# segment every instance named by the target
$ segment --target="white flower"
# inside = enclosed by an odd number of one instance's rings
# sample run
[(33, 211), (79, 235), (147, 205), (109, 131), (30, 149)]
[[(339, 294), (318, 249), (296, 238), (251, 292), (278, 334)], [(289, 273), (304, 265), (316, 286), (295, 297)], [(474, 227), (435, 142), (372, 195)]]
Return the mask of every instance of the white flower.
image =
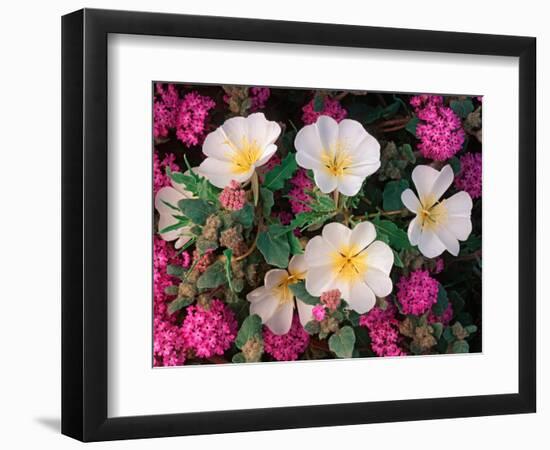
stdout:
[(347, 196), (352, 196), (358, 193), (365, 178), (377, 171), (380, 166), (380, 145), (375, 138), (368, 133), (359, 122), (348, 119), (343, 120), (339, 123), (327, 116), (320, 116), (315, 123), (304, 127), (298, 133), (295, 140), (295, 146), (297, 151), (296, 160), (301, 167), (313, 170), (315, 183), (323, 193), (329, 193), (337, 189), (341, 193)]
[[(159, 213), (159, 217), (158, 230), (160, 231), (170, 226), (177, 224), (179, 220), (174, 217), (183, 213), (178, 209), (178, 202), (183, 199), (194, 198), (190, 192), (186, 191), (183, 185), (176, 183), (172, 180), (172, 187), (163, 187), (157, 193), (155, 199), (155, 207)], [(162, 239), (168, 241), (175, 241), (175, 248), (178, 249), (188, 242), (191, 237), (190, 232), (190, 226), (184, 226), (177, 229), (165, 232), (160, 234)]]
[(460, 248), (459, 242), (467, 239), (472, 229), (471, 218), (472, 201), (469, 193), (462, 191), (457, 193), (447, 199), (439, 200), (453, 182), (454, 175), (450, 165), (446, 165), (442, 170), (438, 171), (427, 165), (419, 165), (412, 171), (412, 180), (418, 193), (418, 198), (410, 188), (403, 191), (401, 198), (404, 205), (417, 216), (409, 223), (408, 236), (412, 245), (417, 245), (421, 253), (428, 258), (433, 258), (438, 256), (446, 250), (454, 256), (458, 255)]
[(254, 173), (256, 168), (262, 166), (271, 158), (277, 149), (274, 143), (280, 135), (281, 129), (277, 123), (266, 119), (263, 113), (255, 113), (246, 117), (236, 117), (226, 120), (223, 125), (207, 136), (202, 147), (203, 153), (208, 157), (199, 165), (199, 173), (204, 176), (214, 185), (220, 188), (226, 187), (233, 180), (243, 183), (249, 180)]
[(366, 312), (373, 308), (377, 297), (384, 297), (390, 294), (393, 288), (392, 281), (389, 276), (394, 260), (393, 253), (389, 246), (381, 241), (375, 241), (376, 233), (374, 225), (369, 222), (362, 222), (356, 225), (352, 230), (342, 224), (334, 222), (324, 226), (321, 236), (316, 236), (308, 242), (305, 251), (305, 257), (308, 268), (305, 287), (312, 296), (320, 296), (322, 292), (333, 289), (339, 289), (342, 297), (352, 309), (361, 314)]
[(292, 324), (295, 303), (297, 308), (300, 321), (303, 327), (312, 319), (312, 310), (313, 306), (305, 303), (296, 297), (296, 303), (295, 298), (289, 286), (304, 279), (307, 269), (303, 255), (296, 255), (291, 258), (288, 268), (288, 271), (283, 269), (273, 269), (267, 272), (264, 279), (264, 285), (247, 294), (247, 300), (251, 303), (250, 308), (250, 314), (256, 314), (260, 316), (264, 324), (275, 334), (280, 335), (288, 333)]

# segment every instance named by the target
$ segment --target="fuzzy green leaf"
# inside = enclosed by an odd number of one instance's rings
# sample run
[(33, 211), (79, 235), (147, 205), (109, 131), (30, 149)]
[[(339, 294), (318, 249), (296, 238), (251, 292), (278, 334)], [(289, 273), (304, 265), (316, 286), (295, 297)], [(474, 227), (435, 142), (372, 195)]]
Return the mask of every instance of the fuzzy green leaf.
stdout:
[(325, 101), (324, 95), (320, 93), (316, 93), (313, 100), (313, 108), (315, 112), (320, 112), (323, 110)]
[(177, 295), (178, 293), (178, 286), (174, 285), (170, 285), (172, 286), (167, 286), (164, 291), (166, 295)]
[(204, 200), (198, 199), (183, 199), (178, 202), (178, 206), (184, 215), (194, 223), (198, 225), (204, 225), (208, 217), (212, 214), (216, 212), (216, 208)]
[(454, 100), (450, 102), (450, 106), (453, 111), (460, 117), (464, 119), (472, 112), (474, 111), (474, 106), (471, 100), (467, 99), (465, 100)]
[(452, 345), (452, 353), (469, 353), (469, 345), (467, 341), (463, 340), (456, 340)]
[(409, 249), (411, 246), (406, 232), (399, 228), (398, 228), (396, 224), (388, 220), (381, 220), (377, 217), (371, 222), (376, 226), (377, 233), (381, 233), (385, 235), (389, 238), (390, 245), (397, 250)]
[(169, 266), (168, 264), (166, 271), (168, 275), (175, 276), (181, 278), (184, 276), (185, 270), (182, 266), (174, 265), (170, 264)]
[(411, 134), (416, 137), (416, 131), (419, 121), (418, 117), (413, 117), (407, 124), (405, 127), (406, 131), (407, 131)]
[(243, 322), (238, 332), (235, 342), (236, 346), (241, 350), (249, 340), (253, 338), (261, 338), (262, 322), (261, 318), (256, 313), (247, 317)]
[(262, 206), (262, 212), (264, 217), (266, 218), (270, 217), (272, 208), (274, 206), (274, 202), (273, 191), (272, 191), (261, 186), (260, 191)]
[(437, 301), (435, 305), (433, 305), (432, 309), (433, 313), (437, 316), (442, 316), (448, 306), (449, 302), (447, 293), (444, 287), (440, 284), (438, 290)]
[(387, 211), (399, 210), (404, 207), (404, 206), (401, 200), (401, 195), (403, 191), (409, 187), (409, 183), (405, 180), (401, 179), (402, 180), (390, 181), (385, 185), (383, 193), (383, 209)]
[(320, 303), (320, 297), (313, 296), (306, 290), (304, 281), (300, 281), (300, 282), (288, 285), (293, 294), (299, 299), (305, 303), (309, 305), (316, 305)]
[(394, 256), (394, 264), (395, 266), (400, 268), (404, 268), (404, 264), (399, 254), (399, 253), (392, 249)]
[(343, 326), (340, 330), (336, 332), (330, 337), (328, 342), (330, 350), (335, 353), (337, 357), (342, 358), (350, 358), (352, 355), (356, 339), (354, 331), (352, 327), (348, 326)]
[(288, 231), (287, 234), (290, 250), (290, 254), (295, 255), (302, 254), (305, 252), (304, 251), (301, 244), (299, 239), (296, 236), (293, 231)]
[(232, 214), (233, 219), (237, 222), (241, 224), (245, 228), (249, 228), (253, 226), (254, 220), (254, 208), (251, 203), (246, 203), (242, 209), (234, 212)]
[(288, 265), (290, 250), (290, 246), (288, 240), (286, 227), (278, 224), (274, 224), (269, 226), (268, 230), (260, 233), (257, 240), (257, 246), (268, 264), (281, 268), (286, 268)]
[(215, 288), (227, 282), (226, 272), (224, 263), (221, 261), (216, 261), (206, 269), (206, 271), (198, 278), (197, 283), (197, 287), (201, 289), (208, 288)]
[(168, 304), (168, 308), (167, 309), (169, 314), (172, 314), (177, 311), (189, 305), (193, 302), (193, 298), (179, 297), (174, 300)]
[(282, 161), (280, 165), (276, 166), (270, 171), (266, 173), (264, 180), (263, 187), (269, 189), (273, 191), (283, 189), (285, 181), (291, 178), (297, 169), (297, 165), (294, 153), (288, 153), (286, 157)]
[(228, 248), (223, 251), (223, 255), (225, 256), (225, 265), (224, 263), (226, 277), (231, 291), (235, 292), (235, 290), (234, 286), (232, 282), (232, 276), (231, 261), (233, 253), (233, 251), (232, 250)]
[(232, 357), (232, 362), (235, 363), (246, 363), (246, 359), (243, 353), (241, 352), (237, 353)]

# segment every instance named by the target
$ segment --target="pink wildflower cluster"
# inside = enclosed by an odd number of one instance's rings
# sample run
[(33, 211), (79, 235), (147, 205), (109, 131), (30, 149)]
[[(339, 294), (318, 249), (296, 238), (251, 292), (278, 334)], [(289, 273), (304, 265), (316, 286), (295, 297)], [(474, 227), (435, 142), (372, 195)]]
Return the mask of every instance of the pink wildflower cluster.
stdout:
[(266, 103), (270, 96), (270, 89), (263, 87), (251, 87), (249, 91), (249, 97), (251, 100), (251, 111), (254, 112), (264, 109)]
[(313, 182), (309, 178), (305, 169), (301, 168), (297, 170), (290, 182), (293, 187), (288, 194), (290, 204), (293, 213), (297, 214), (301, 212), (306, 212), (312, 210), (308, 204), (311, 200), (311, 197), (306, 192), (306, 190), (311, 190), (314, 186)]
[(432, 271), (434, 274), (438, 274), (442, 272), (444, 270), (444, 266), (445, 267), (443, 258), (437, 258), (435, 262), (435, 266)]
[(204, 137), (209, 111), (215, 107), (215, 102), (209, 97), (201, 95), (194, 91), (188, 93), (181, 99), (176, 89), (171, 83), (166, 88), (160, 83), (156, 85), (157, 98), (156, 96), (153, 107), (153, 132), (155, 138), (162, 138), (166, 137), (171, 129), (175, 129), (177, 138), (185, 145), (189, 147), (200, 143)]
[(321, 303), (325, 305), (330, 311), (335, 311), (339, 307), (341, 298), (341, 293), (339, 289), (334, 289), (322, 293), (320, 297)]
[(195, 354), (200, 357), (210, 357), (214, 355), (222, 355), (229, 348), (236, 337), (238, 326), (233, 311), (218, 299), (214, 299), (210, 304), (208, 309), (200, 305), (192, 305), (187, 308), (187, 314), (181, 328), (181, 332), (187, 348), (194, 351)]
[(388, 304), (385, 310), (379, 307), (375, 307), (366, 314), (362, 315), (359, 320), (359, 325), (365, 327), (369, 330), (369, 334), (371, 341), (371, 347), (375, 354), (379, 356), (401, 356), (406, 355), (398, 345), (399, 335), (398, 329), (399, 323), (395, 317), (396, 309), (393, 304)]
[(156, 150), (153, 155), (153, 178), (154, 194), (163, 187), (170, 186), (170, 178), (166, 174), (166, 168), (169, 167), (173, 171), (178, 171), (179, 169), (178, 165), (175, 162), (175, 155), (171, 153), (165, 155), (161, 162), (161, 160)]
[(481, 153), (467, 153), (460, 158), (461, 169), (454, 181), (456, 188), (467, 192), (473, 199), (481, 197), (482, 191), (482, 158)]
[(203, 273), (214, 261), (215, 257), (214, 251), (213, 249), (209, 249), (203, 254), (201, 256), (199, 252), (196, 248), (193, 253), (193, 261), (194, 267), (199, 273)]
[(242, 189), (237, 181), (232, 180), (228, 186), (226, 186), (220, 194), (219, 197), (220, 204), (226, 209), (232, 211), (237, 211), (243, 208), (245, 204), (246, 200), (246, 192)]
[(440, 316), (435, 315), (431, 310), (429, 314), (428, 315), (428, 322), (431, 323), (441, 322), (444, 326), (448, 325), (451, 321), (453, 317), (454, 312), (451, 304), (450, 302), (445, 310), (444, 310), (442, 315)]
[(324, 305), (320, 304), (318, 304), (312, 308), (312, 315), (315, 321), (321, 322), (324, 319), (326, 315), (326, 311)]
[(311, 124), (316, 122), (318, 118), (322, 115), (330, 116), (338, 122), (346, 118), (348, 113), (341, 105), (339, 101), (335, 99), (331, 99), (330, 97), (325, 97), (324, 102), (323, 108), (320, 112), (315, 111), (314, 104), (314, 98), (302, 108), (303, 113), (302, 117), (302, 121), (307, 125)]
[(456, 115), (452, 109), (444, 105), (442, 96), (421, 95), (413, 97), (410, 101), (411, 105), (415, 108), (416, 115), (422, 121), (418, 123), (416, 130), (416, 136), (420, 141), (418, 148), (425, 158), (441, 161), (448, 159), (455, 155), (462, 147), (465, 137), (460, 118)]
[(185, 341), (178, 326), (172, 323), (155, 317), (154, 324), (154, 343), (153, 347), (154, 355), (154, 366), (176, 366), (183, 365), (185, 361)]
[(408, 277), (402, 276), (397, 286), (397, 298), (401, 305), (404, 314), (421, 315), (430, 309), (437, 301), (439, 286), (438, 281), (431, 277), (427, 270), (415, 270)]
[(306, 349), (309, 344), (309, 335), (303, 328), (296, 314), (294, 315), (292, 325), (288, 333), (284, 335), (277, 335), (273, 333), (266, 327), (264, 327), (263, 335), (265, 351), (278, 361), (292, 361), (297, 359)]

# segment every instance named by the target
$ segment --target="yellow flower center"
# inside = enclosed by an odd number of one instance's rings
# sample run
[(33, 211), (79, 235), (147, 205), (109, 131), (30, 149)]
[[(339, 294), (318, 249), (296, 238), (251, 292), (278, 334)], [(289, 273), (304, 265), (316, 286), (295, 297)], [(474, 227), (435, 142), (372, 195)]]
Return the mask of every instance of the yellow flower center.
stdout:
[(350, 282), (356, 281), (361, 278), (367, 268), (367, 253), (355, 247), (343, 247), (338, 251), (333, 253), (332, 258), (332, 268), (338, 278), (342, 279), (343, 281)]
[(290, 302), (294, 300), (294, 295), (289, 286), (296, 283), (305, 278), (305, 273), (299, 273), (294, 275), (290, 275), (283, 279), (275, 288), (276, 294), (279, 301), (279, 306), (283, 305)]
[(446, 207), (442, 201), (441, 203), (437, 203), (433, 206), (429, 203), (423, 203), (421, 207), (418, 212), (418, 215), (420, 222), (422, 228), (428, 230), (434, 230), (440, 225), (444, 224), (447, 220), (448, 215)]
[(227, 139), (224, 144), (229, 146), (231, 150), (230, 157), (232, 164), (232, 173), (239, 174), (247, 173), (261, 157), (262, 152), (260, 147), (256, 140), (250, 141), (247, 136), (243, 136), (240, 145), (235, 145), (231, 140)]
[(321, 155), (321, 160), (327, 171), (330, 175), (338, 177), (343, 176), (349, 168), (353, 161), (351, 156), (347, 150), (346, 145), (343, 141), (340, 140), (336, 142), (334, 146), (328, 149), (324, 149)]

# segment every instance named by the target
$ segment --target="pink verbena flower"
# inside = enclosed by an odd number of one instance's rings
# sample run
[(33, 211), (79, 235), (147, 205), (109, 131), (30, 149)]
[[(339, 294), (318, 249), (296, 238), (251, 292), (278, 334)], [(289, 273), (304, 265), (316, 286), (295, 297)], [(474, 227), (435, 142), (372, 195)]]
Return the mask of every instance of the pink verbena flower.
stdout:
[(430, 309), (437, 301), (439, 286), (438, 281), (432, 278), (427, 270), (417, 270), (412, 272), (408, 277), (402, 276), (398, 284), (397, 298), (401, 305), (404, 314), (421, 315)]
[(277, 335), (271, 332), (266, 326), (263, 331), (264, 347), (265, 351), (278, 361), (289, 361), (296, 360), (306, 349), (309, 344), (309, 336), (300, 323), (297, 315), (294, 315), (292, 325), (288, 333), (283, 335)]
[(265, 105), (270, 96), (270, 89), (265, 87), (251, 87), (249, 91), (249, 97), (251, 100), (251, 106), (250, 108), (251, 112), (255, 112), (265, 108)]
[(481, 153), (467, 153), (460, 158), (460, 166), (461, 164), (460, 172), (454, 180), (455, 188), (466, 191), (473, 199), (481, 197), (482, 193), (482, 158)]
[(416, 131), (416, 137), (421, 141), (417, 146), (419, 150), (425, 158), (441, 161), (451, 158), (461, 149), (465, 139), (465, 135), (460, 118), (456, 115), (452, 109), (443, 105), (443, 97), (439, 96), (423, 95), (411, 97), (410, 103), (415, 109), (416, 114), (420, 121), (417, 126)]
[(167, 136), (170, 129), (174, 128), (176, 123), (176, 118), (179, 106), (179, 95), (174, 85), (168, 84), (166, 88), (160, 83), (156, 83), (156, 95), (153, 106), (153, 134), (155, 138), (162, 138)]
[(200, 144), (205, 135), (206, 123), (211, 109), (215, 107), (215, 102), (209, 97), (201, 95), (194, 91), (187, 94), (180, 102), (177, 115), (175, 121), (176, 135), (179, 140), (188, 147), (195, 145)]
[(444, 262), (443, 258), (437, 258), (435, 262), (435, 266), (432, 271), (434, 274), (438, 274), (442, 272), (444, 269)]
[(406, 354), (398, 344), (399, 338), (399, 334), (398, 329), (399, 323), (395, 317), (396, 309), (393, 304), (388, 304), (384, 310), (377, 306), (372, 309), (367, 313), (361, 316), (359, 320), (359, 325), (368, 328), (372, 349), (376, 355), (384, 357), (387, 356), (402, 356)]
[(185, 361), (185, 355), (186, 351), (184, 339), (181, 335), (179, 327), (172, 323), (155, 317), (154, 322), (154, 331), (153, 360), (154, 366), (174, 366), (183, 365)]
[(213, 299), (208, 309), (200, 305), (192, 305), (187, 308), (187, 314), (181, 328), (181, 333), (188, 349), (193, 350), (196, 355), (200, 357), (210, 357), (214, 355), (222, 355), (231, 345), (236, 338), (238, 325), (234, 315), (230, 308), (217, 299)]
[(155, 149), (153, 156), (153, 180), (154, 194), (163, 187), (170, 186), (170, 178), (166, 174), (166, 168), (169, 167), (173, 171), (179, 171), (179, 166), (175, 162), (175, 155), (171, 153), (165, 155), (162, 161), (161, 161), (158, 153)]
[(312, 308), (312, 315), (314, 319), (318, 322), (320, 322), (324, 319), (326, 315), (326, 311), (324, 306), (320, 304), (317, 305)]
[(346, 118), (348, 114), (346, 110), (343, 108), (338, 100), (325, 96), (323, 108), (321, 111), (316, 112), (314, 108), (314, 99), (303, 106), (302, 111), (303, 111), (302, 120), (304, 124), (308, 125), (316, 122), (318, 118), (322, 115), (330, 116), (338, 122)]
[(320, 297), (321, 303), (325, 305), (330, 311), (335, 311), (339, 307), (341, 299), (341, 293), (339, 289), (334, 289), (322, 293)]
[(220, 194), (219, 197), (220, 204), (226, 209), (232, 211), (237, 211), (243, 208), (245, 204), (246, 200), (246, 192), (242, 189), (237, 181), (232, 180), (228, 186), (226, 186)]
[(450, 302), (445, 310), (444, 310), (442, 315), (440, 316), (435, 315), (432, 310), (428, 315), (428, 320), (429, 324), (439, 322), (443, 324), (445, 326), (449, 324), (453, 318), (454, 311), (453, 310), (452, 305)]
[(295, 215), (301, 212), (311, 211), (311, 207), (307, 204), (311, 201), (311, 197), (305, 191), (313, 189), (314, 185), (307, 175), (306, 169), (299, 168), (289, 183), (294, 187), (289, 191), (288, 196), (292, 211)]

